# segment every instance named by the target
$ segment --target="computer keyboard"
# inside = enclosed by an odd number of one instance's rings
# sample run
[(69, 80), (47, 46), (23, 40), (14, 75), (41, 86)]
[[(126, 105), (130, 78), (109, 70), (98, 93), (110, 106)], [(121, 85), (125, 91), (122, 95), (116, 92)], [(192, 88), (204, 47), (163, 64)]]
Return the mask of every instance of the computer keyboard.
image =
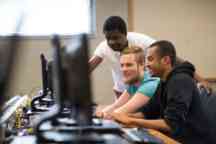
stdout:
[(151, 135), (147, 130), (148, 129), (141, 128), (143, 129), (132, 128), (134, 129), (124, 129), (125, 135), (126, 138), (131, 141), (135, 143), (144, 143), (159, 144), (164, 144), (164, 142), (160, 139)]

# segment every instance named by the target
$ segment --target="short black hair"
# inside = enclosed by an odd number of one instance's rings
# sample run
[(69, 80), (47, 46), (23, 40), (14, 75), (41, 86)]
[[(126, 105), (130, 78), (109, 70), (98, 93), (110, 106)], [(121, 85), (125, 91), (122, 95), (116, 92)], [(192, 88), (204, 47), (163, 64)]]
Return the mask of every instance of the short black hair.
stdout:
[(127, 26), (124, 20), (119, 16), (110, 16), (109, 19), (108, 17), (104, 23), (103, 28), (103, 33), (108, 32), (114, 31), (118, 31), (126, 35), (127, 35)]
[(157, 47), (157, 51), (159, 55), (161, 58), (165, 56), (169, 56), (171, 59), (171, 64), (173, 67), (176, 63), (176, 52), (175, 47), (170, 41), (164, 40), (159, 40), (161, 41), (157, 41), (150, 45), (150, 47)]

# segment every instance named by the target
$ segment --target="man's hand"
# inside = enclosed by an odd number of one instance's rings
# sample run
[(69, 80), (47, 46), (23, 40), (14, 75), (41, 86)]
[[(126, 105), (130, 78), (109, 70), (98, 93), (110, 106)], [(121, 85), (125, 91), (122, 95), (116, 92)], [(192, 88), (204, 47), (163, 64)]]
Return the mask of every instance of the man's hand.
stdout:
[(108, 119), (112, 119), (112, 114), (111, 116), (110, 112), (106, 112), (103, 108), (105, 107), (97, 107), (94, 115), (98, 118)]
[(94, 112), (95, 117), (99, 118), (103, 118), (103, 112), (98, 110), (96, 110), (95, 114)]
[(205, 80), (204, 80), (202, 81), (201, 81), (197, 84), (199, 88), (203, 87), (204, 88), (207, 90), (208, 94), (211, 94), (212, 90), (211, 86), (209, 82)]
[(115, 112), (111, 114), (112, 118), (112, 119), (121, 124), (125, 127), (131, 127), (129, 128), (133, 127), (137, 127), (133, 124), (133, 118), (124, 113), (117, 113)]
[(108, 119), (109, 120), (113, 119), (112, 114), (108, 112), (103, 112), (103, 119)]

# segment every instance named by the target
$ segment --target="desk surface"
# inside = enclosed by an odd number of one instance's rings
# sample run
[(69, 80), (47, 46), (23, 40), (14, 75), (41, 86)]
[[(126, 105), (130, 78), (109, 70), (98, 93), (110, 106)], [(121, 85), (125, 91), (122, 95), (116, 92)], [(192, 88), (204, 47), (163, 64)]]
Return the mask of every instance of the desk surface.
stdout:
[(173, 139), (158, 131), (156, 130), (150, 129), (148, 130), (150, 134), (156, 137), (162, 139), (160, 140), (164, 140), (162, 141), (166, 144), (181, 144), (179, 142)]
[[(165, 143), (163, 144), (178, 144), (180, 143), (171, 138), (160, 132), (155, 130), (150, 129), (148, 130), (150, 134), (160, 139)], [(11, 144), (37, 144), (36, 139), (36, 137), (34, 136), (25, 136), (21, 137), (17, 137), (13, 140)], [(122, 138), (121, 139), (118, 135), (118, 137), (113, 137), (115, 136), (111, 134), (107, 134), (103, 136), (106, 140), (105, 144), (108, 144), (118, 141), (118, 144), (122, 144), (121, 143), (125, 144), (129, 144), (131, 143), (127, 141)]]
[[(114, 135), (110, 134), (106, 134), (102, 136), (99, 137), (101, 137), (103, 141), (102, 144), (116, 144), (114, 143), (119, 144), (132, 144), (130, 143), (126, 140), (119, 136)], [(13, 144), (40, 144), (36, 142), (38, 141), (37, 140), (35, 136), (24, 136), (22, 137), (17, 137), (10, 143)], [(41, 142), (44, 144), (56, 144), (53, 142), (44, 142), (46, 143)], [(77, 137), (74, 138), (77, 139)], [(96, 143), (97, 143), (99, 142), (94, 142)], [(60, 138), (59, 140), (61, 141)], [(89, 142), (92, 143), (93, 143), (93, 142)], [(81, 141), (80, 143), (82, 143)], [(101, 143), (100, 141), (99, 143)]]
[[(13, 140), (11, 144), (37, 144), (36, 141), (36, 137), (34, 136), (25, 136), (21, 137), (17, 137)], [(178, 144), (180, 143), (176, 141), (157, 131), (151, 130), (151, 131), (150, 133), (155, 136), (162, 139), (164, 142), (164, 144)], [(124, 141), (124, 144), (125, 144), (126, 141)]]

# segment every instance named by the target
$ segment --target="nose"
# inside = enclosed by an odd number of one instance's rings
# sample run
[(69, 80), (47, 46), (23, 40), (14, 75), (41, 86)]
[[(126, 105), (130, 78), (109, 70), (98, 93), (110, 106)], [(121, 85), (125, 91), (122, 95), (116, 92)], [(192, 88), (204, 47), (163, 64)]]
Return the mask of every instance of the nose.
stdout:
[(128, 69), (127, 68), (125, 65), (121, 65), (121, 71), (124, 72)]
[(109, 39), (111, 40), (108, 40), (109, 45), (112, 45), (116, 43), (115, 40)]
[(145, 67), (147, 67), (147, 69), (150, 65), (151, 64), (147, 61), (145, 61)]

